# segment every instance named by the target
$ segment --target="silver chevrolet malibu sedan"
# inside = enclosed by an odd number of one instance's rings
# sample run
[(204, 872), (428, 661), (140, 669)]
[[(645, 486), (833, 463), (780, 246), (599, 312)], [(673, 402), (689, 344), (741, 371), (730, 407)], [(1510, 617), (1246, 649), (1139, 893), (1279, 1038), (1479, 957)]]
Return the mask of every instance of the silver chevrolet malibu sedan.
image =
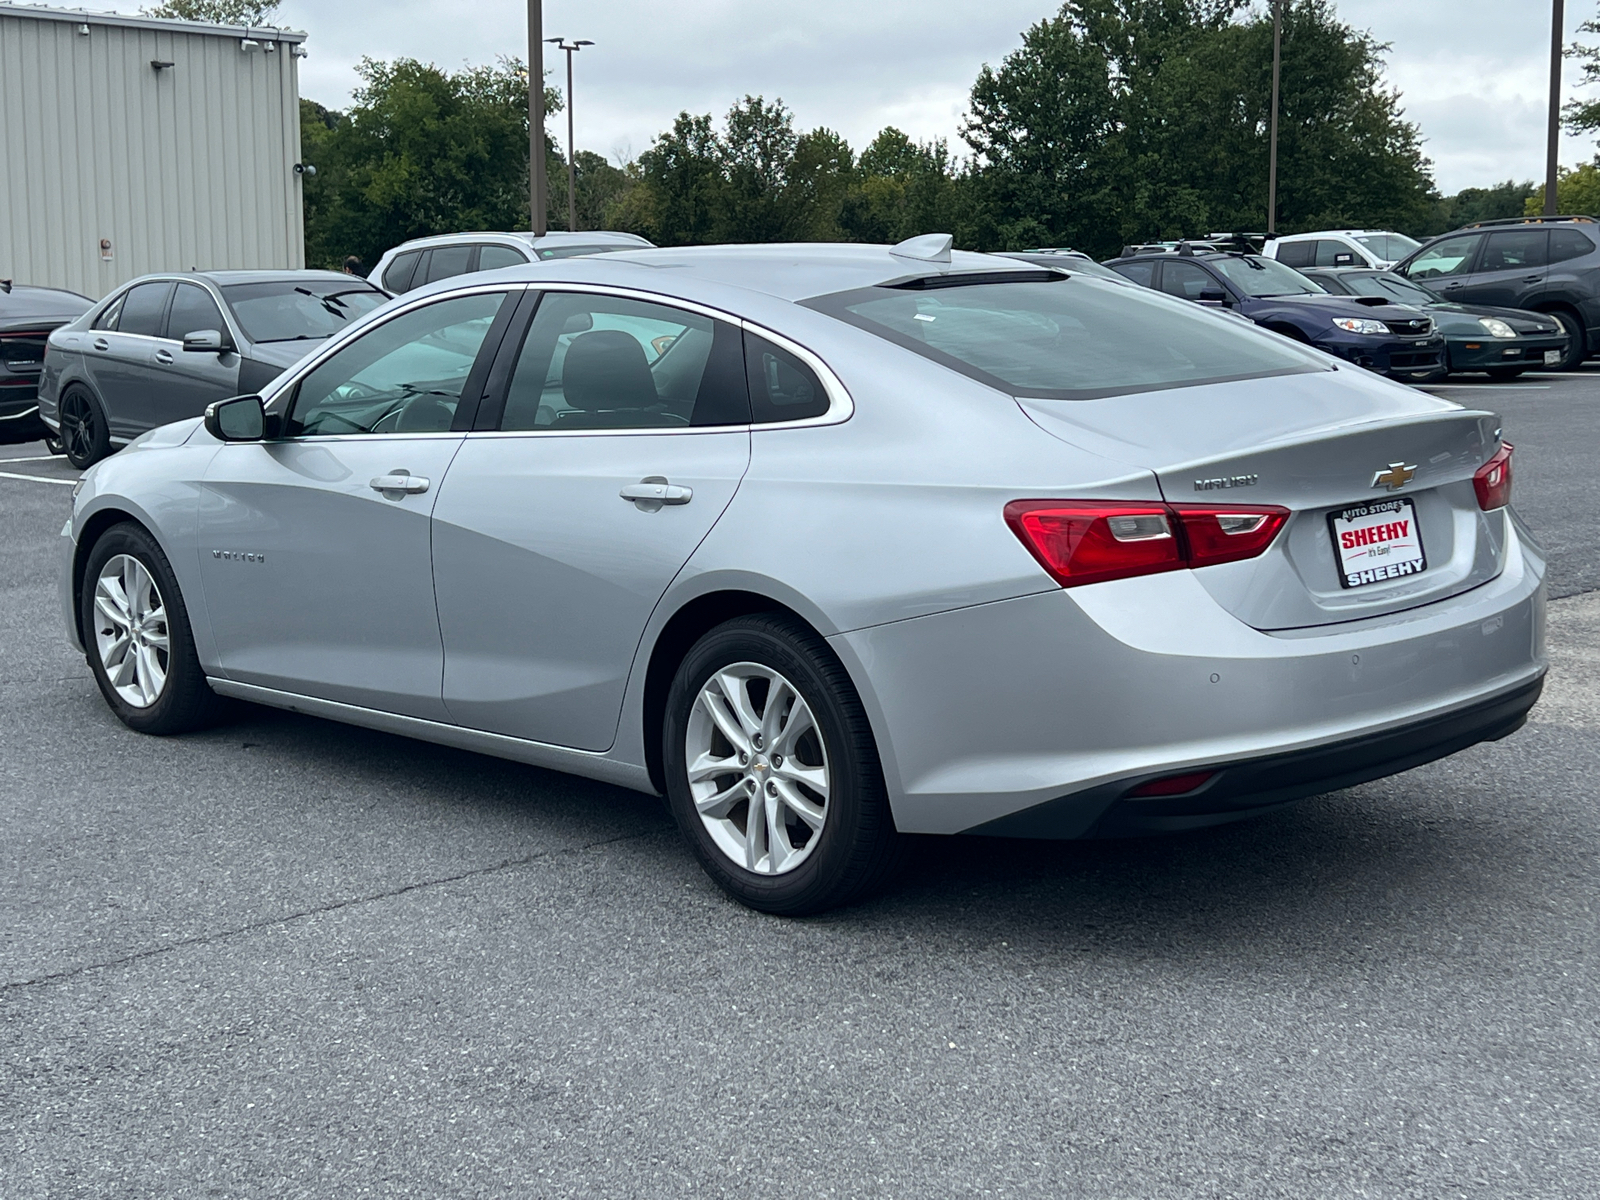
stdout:
[(709, 875), (743, 903), (775, 913), (809, 913), (858, 897), (893, 871), (906, 833), (1076, 838), (1194, 829), (1409, 768), (1518, 729), (1543, 685), (1544, 558), (1509, 504), (1512, 456), (1495, 415), (1444, 402), (1183, 301), (1073, 271), (960, 252), (933, 234), (893, 247), (806, 245), (629, 251), (443, 280), (370, 312), (263, 389), (149, 433), (83, 476), (63, 538), (61, 589), (67, 627), (120, 720), (152, 735), (196, 729), (226, 696), (435, 741), (662, 794)]

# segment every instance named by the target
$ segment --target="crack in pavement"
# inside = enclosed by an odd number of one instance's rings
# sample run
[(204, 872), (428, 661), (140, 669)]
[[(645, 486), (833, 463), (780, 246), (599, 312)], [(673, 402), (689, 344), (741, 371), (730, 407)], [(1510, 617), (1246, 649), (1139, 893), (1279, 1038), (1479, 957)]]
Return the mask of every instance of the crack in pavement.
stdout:
[(507, 871), (561, 855), (578, 854), (597, 847), (654, 836), (650, 831), (602, 839), (563, 850), (545, 851), (444, 877), (419, 881), (389, 890), (332, 902), (281, 916), (249, 923), (237, 927), (194, 936), (113, 959), (46, 974), (30, 979), (0, 983), (0, 996), (27, 988), (74, 978), (87, 973), (130, 964), (185, 948), (207, 945), (241, 935), (356, 906), (438, 886)]

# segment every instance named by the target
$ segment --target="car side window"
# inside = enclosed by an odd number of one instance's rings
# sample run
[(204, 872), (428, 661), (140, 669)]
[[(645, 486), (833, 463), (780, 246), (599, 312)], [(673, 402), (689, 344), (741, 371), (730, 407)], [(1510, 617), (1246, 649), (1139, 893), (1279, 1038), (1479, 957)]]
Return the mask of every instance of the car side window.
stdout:
[(190, 333), (205, 330), (225, 333), (227, 328), (219, 309), (209, 292), (196, 284), (180, 283), (174, 297), (167, 323), (167, 338), (180, 341)]
[(1548, 253), (1549, 262), (1553, 263), (1565, 261), (1592, 253), (1595, 249), (1595, 245), (1585, 234), (1575, 229), (1558, 229), (1551, 230)]
[(1318, 242), (1306, 241), (1280, 243), (1275, 254), (1276, 260), (1287, 267), (1296, 268), (1314, 265)]
[(1545, 229), (1498, 230), (1489, 235), (1477, 271), (1529, 269), (1547, 266), (1548, 233)]
[(471, 263), (477, 249), (475, 244), (441, 246), (433, 248), (426, 270), (427, 274), (426, 282), (430, 283), (468, 273), (471, 269)]
[(449, 431), (462, 391), (506, 294), (484, 293), (441, 300), (392, 318), (340, 348), (305, 376), (297, 388), (286, 429), (287, 436), (343, 435), (369, 433)]
[(1163, 263), (1162, 290), (1170, 294), (1192, 300), (1199, 300), (1201, 292), (1206, 289), (1220, 289), (1221, 285), (1214, 280), (1207, 271), (1192, 263), (1173, 260)]
[[(1355, 252), (1343, 242), (1330, 239), (1320, 239), (1315, 242), (1315, 258), (1314, 265), (1320, 267), (1333, 267), (1358, 265)], [(1366, 265), (1364, 261), (1359, 265)]]
[(1146, 287), (1152, 287), (1154, 267), (1154, 262), (1149, 260), (1124, 262), (1115, 265), (1112, 269), (1131, 281)]
[(398, 294), (410, 289), (413, 275), (422, 256), (422, 251), (410, 251), (396, 256), (382, 277), (383, 286), (392, 293)]
[(664, 429), (749, 423), (751, 410), (744, 380), (739, 331), (730, 324), (669, 306), (626, 298), (573, 292), (549, 292), (541, 298), (511, 376), (500, 428), (509, 431), (543, 430)]
[(753, 421), (757, 423), (792, 421), (825, 415), (830, 407), (829, 395), (815, 373), (795, 355), (762, 337), (745, 332), (745, 363), (748, 376)]
[(495, 244), (484, 244), (480, 248), (478, 271), (486, 271), (508, 267), (524, 265), (530, 260), (512, 247)]
[(161, 336), (167, 303), (174, 286), (172, 282), (154, 282), (133, 286), (124, 298), (118, 325), (119, 332), (156, 337)]
[(126, 292), (118, 297), (102, 311), (93, 323), (92, 328), (96, 330), (116, 331), (123, 303), (126, 297)]
[(1482, 238), (1478, 233), (1456, 237), (1446, 238), (1420, 251), (1407, 267), (1404, 273), (1409, 279), (1425, 280), (1465, 274), (1471, 270), (1477, 247)]

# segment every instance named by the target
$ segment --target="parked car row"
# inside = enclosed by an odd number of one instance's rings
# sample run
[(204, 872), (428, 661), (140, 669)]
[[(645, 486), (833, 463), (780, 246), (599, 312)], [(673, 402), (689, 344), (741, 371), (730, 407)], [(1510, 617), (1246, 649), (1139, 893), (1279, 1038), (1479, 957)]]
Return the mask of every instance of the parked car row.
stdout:
[[(1336, 230), (1271, 238), (1258, 234), (1213, 234), (1203, 239), (1131, 245), (1106, 265), (1141, 285), (1245, 314), (1259, 324), (1395, 378), (1418, 382), (1456, 371), (1482, 371), (1501, 381), (1531, 369), (1571, 370), (1600, 344), (1600, 221), (1586, 215), (1485, 220), (1422, 244), (1390, 230)], [(1351, 301), (1383, 311), (1355, 312)]]
[(94, 302), (76, 293), (57, 289), (17, 285), (8, 280), (0, 280), (0, 444), (23, 443), (56, 436), (39, 417), (39, 385), (45, 366), (49, 333), (83, 314)]

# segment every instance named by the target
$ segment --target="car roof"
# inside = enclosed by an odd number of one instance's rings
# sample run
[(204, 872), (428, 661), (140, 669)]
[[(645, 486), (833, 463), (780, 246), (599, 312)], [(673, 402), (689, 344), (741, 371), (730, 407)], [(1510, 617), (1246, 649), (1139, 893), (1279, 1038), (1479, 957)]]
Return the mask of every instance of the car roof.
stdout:
[(589, 275), (593, 281), (628, 283), (669, 293), (677, 290), (671, 280), (681, 278), (743, 289), (794, 302), (832, 293), (923, 278), (1022, 270), (1015, 259), (955, 250), (947, 264), (892, 255), (888, 246), (845, 243), (791, 243), (626, 250), (599, 256), (555, 260), (466, 277), (476, 281), (490, 276), (537, 281)]
[(1407, 236), (1393, 230), (1375, 229), (1367, 229), (1333, 229), (1278, 236), (1276, 241), (1287, 241), (1336, 235), (1343, 236), (1370, 235), (1375, 234), (1384, 235)]
[(217, 286), (271, 282), (316, 280), (326, 282), (345, 281), (371, 288), (370, 284), (363, 278), (329, 270), (308, 269), (296, 270), (260, 270), (228, 269), (220, 270), (172, 272), (154, 272), (129, 280), (129, 284), (157, 281), (206, 280)]
[(486, 239), (508, 240), (535, 247), (570, 245), (617, 245), (647, 247), (652, 245), (648, 240), (636, 234), (613, 231), (598, 231), (582, 232), (554, 231), (535, 236), (531, 231), (465, 231), (454, 233), (430, 235), (405, 241), (387, 251), (386, 256), (408, 250), (480, 242)]

